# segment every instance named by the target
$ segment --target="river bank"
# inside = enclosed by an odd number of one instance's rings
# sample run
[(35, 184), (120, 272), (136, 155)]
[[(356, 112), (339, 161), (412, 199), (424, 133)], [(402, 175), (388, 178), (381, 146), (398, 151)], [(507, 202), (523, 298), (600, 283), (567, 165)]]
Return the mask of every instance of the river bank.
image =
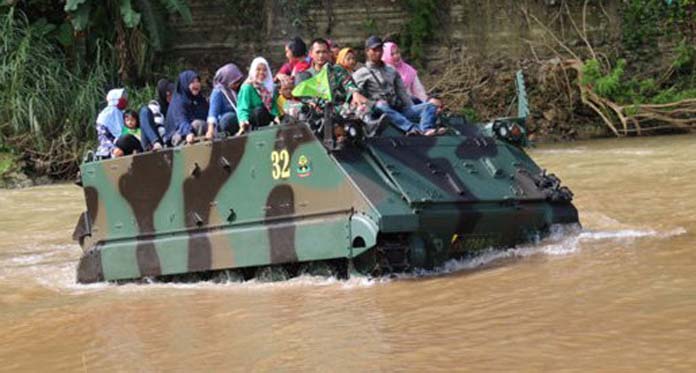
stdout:
[(66, 180), (54, 180), (45, 175), (41, 176), (39, 175), (32, 177), (26, 171), (23, 167), (24, 163), (18, 160), (16, 156), (8, 152), (0, 152), (0, 189), (13, 189), (44, 185), (65, 181)]

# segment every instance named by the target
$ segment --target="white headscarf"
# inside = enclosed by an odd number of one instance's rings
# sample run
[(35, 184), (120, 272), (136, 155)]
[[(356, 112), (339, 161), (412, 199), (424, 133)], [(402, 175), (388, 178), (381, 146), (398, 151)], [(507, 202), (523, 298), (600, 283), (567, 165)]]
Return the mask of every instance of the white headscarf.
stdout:
[(267, 92), (273, 93), (274, 89), (273, 78), (272, 72), (266, 59), (262, 57), (256, 57), (252, 62), (249, 70), (249, 74), (246, 82), (251, 84), (256, 81), (256, 69), (259, 64), (264, 64), (266, 68), (266, 76), (263, 82), (263, 86), (269, 91)]
[(123, 118), (123, 113), (117, 106), (122, 98), (128, 98), (125, 89), (112, 89), (107, 93), (106, 99), (108, 104), (106, 108), (101, 111), (96, 120), (97, 124), (105, 126), (114, 137), (120, 136), (123, 125), (124, 127)]
[(120, 88), (118, 89), (113, 89), (108, 92), (106, 98), (107, 101), (109, 106), (116, 106), (121, 98), (127, 98), (127, 94), (125, 90), (126, 89)]

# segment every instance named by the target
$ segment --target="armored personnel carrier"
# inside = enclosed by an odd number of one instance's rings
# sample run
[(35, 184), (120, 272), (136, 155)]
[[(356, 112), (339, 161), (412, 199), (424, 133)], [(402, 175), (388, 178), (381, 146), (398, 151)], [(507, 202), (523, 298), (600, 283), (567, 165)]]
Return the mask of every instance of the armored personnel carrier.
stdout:
[[(472, 124), (457, 116), (441, 118), (449, 133), (437, 137), (405, 136), (387, 124), (370, 137), (360, 122), (333, 118), (327, 114), (315, 121), (284, 124), (262, 128), (247, 135), (102, 161), (85, 161), (81, 166), (81, 181), (87, 209), (80, 217), (73, 236), (84, 250), (77, 269), (77, 282), (124, 281), (151, 278), (163, 279), (210, 278), (278, 280), (305, 273), (344, 276), (354, 273), (373, 275), (437, 267), (449, 259), (469, 255), (485, 248), (505, 248), (543, 237), (552, 225), (578, 223), (578, 214), (571, 202), (573, 194), (552, 175), (546, 175), (522, 149), (525, 139), (523, 119), (506, 118), (483, 124)], [(342, 128), (348, 137), (339, 147), (335, 141), (336, 128)]]

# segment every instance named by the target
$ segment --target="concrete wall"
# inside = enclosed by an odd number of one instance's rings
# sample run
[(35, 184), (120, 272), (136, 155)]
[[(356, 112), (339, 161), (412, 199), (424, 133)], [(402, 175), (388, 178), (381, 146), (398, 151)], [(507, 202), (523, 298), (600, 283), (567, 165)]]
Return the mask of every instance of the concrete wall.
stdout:
[[(245, 67), (254, 56), (262, 55), (270, 59), (276, 69), (283, 61), (283, 45), (292, 35), (300, 34), (307, 41), (315, 36), (330, 37), (342, 45), (359, 46), (372, 31), (382, 35), (399, 32), (407, 21), (407, 16), (398, 0), (310, 0), (307, 15), (301, 19), (283, 10), (297, 1), (288, 0), (282, 1), (259, 0), (250, 12), (261, 28), (240, 32), (241, 21), (249, 22), (237, 14), (230, 14), (226, 3), (233, 0), (189, 0), (195, 23), (188, 25), (176, 18), (172, 19), (174, 46), (169, 50), (170, 55), (183, 60), (185, 64), (204, 70), (212, 70), (229, 60)], [(441, 23), (437, 30), (438, 42), (429, 47), (426, 62), (435, 63), (443, 51), (457, 49), (478, 57), (487, 58), (503, 56), (514, 59), (530, 56), (530, 48), (525, 40), (540, 41), (542, 28), (526, 23), (524, 8), (557, 31), (568, 30), (571, 26), (567, 19), (558, 16), (561, 0), (450, 0), (441, 2), (442, 12)], [(608, 1), (604, 8), (588, 7), (588, 27), (595, 42), (603, 42), (618, 33), (618, 2)], [(581, 1), (573, 1), (572, 11), (581, 19)]]

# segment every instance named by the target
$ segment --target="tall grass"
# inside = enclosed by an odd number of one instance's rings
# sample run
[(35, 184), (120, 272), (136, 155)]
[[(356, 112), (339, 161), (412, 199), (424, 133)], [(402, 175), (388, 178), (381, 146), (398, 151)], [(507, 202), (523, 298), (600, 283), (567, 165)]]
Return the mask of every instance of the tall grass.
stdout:
[[(100, 108), (104, 106), (105, 88), (110, 85), (116, 69), (112, 58), (114, 49), (106, 43), (100, 44), (98, 56), (95, 61), (71, 64), (60, 48), (45, 35), (43, 27), (33, 27), (22, 13), (10, 8), (8, 12), (0, 15), (0, 148), (9, 148), (25, 160), (29, 172), (39, 175), (46, 175), (56, 178), (69, 178), (77, 172), (79, 161), (85, 150), (94, 148), (96, 143), (94, 122)], [(141, 91), (129, 90), (135, 104), (146, 100), (146, 96), (152, 97), (153, 88), (147, 87)]]
[(96, 116), (107, 80), (106, 68), (100, 63), (95, 63), (88, 71), (72, 71), (60, 49), (51, 43), (41, 28), (31, 26), (24, 15), (11, 8), (6, 14), (0, 15), (0, 88), (0, 145), (11, 148), (27, 160), (27, 164), (38, 174), (44, 174), (55, 177), (67, 177), (76, 171), (77, 161), (85, 148), (92, 145), (96, 137), (91, 123)]

